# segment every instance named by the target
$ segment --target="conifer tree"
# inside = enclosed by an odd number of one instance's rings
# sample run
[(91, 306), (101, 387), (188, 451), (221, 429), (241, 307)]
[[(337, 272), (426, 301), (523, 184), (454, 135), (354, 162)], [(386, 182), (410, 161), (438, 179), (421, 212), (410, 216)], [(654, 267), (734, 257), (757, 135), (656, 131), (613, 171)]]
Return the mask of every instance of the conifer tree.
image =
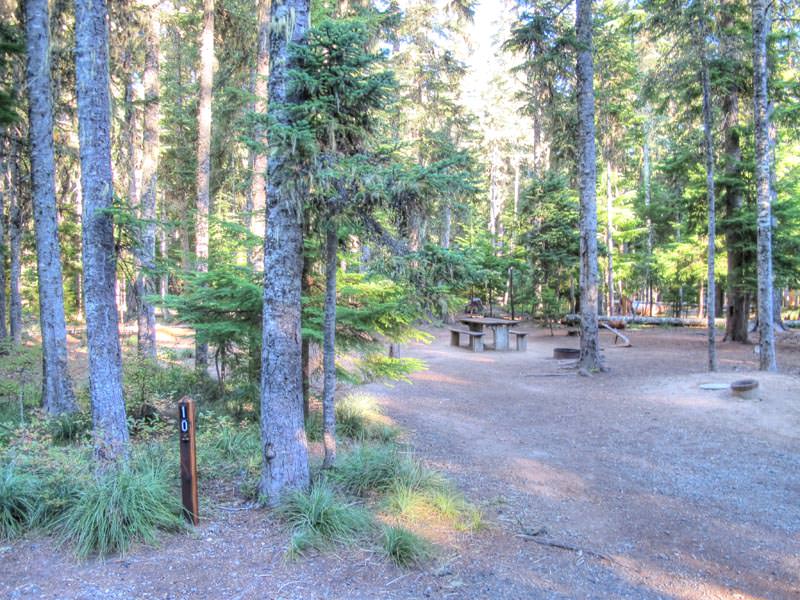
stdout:
[(264, 285), (261, 395), (261, 431), (263, 455), (263, 465), (259, 490), (270, 505), (277, 505), (290, 491), (307, 489), (309, 482), (308, 450), (303, 418), (303, 399), (301, 373), (301, 285), (303, 248), (302, 205), (308, 185), (293, 163), (303, 157), (289, 151), (293, 121), (293, 108), (302, 100), (290, 86), (289, 72), (295, 65), (296, 59), (289, 44), (304, 44), (309, 26), (310, 0), (287, 0), (273, 3), (271, 11), (269, 99), (268, 112), (271, 125), (270, 142), (281, 149), (271, 153), (269, 159), (264, 256)]
[(579, 367), (587, 372), (602, 368), (599, 343), (598, 318), (597, 208), (596, 203), (596, 167), (594, 105), (592, 38), (593, 19), (592, 14), (592, 0), (578, 0), (576, 9), (577, 75), (578, 146), (579, 150), (578, 179), (580, 198), (580, 288), (581, 348)]
[(142, 223), (136, 249), (139, 269), (135, 284), (138, 303), (137, 310), (137, 343), (139, 355), (155, 359), (157, 354), (155, 308), (149, 297), (155, 295), (156, 215), (157, 176), (160, 147), (159, 140), (160, 115), (159, 96), (160, 16), (158, 2), (147, 6), (145, 29), (145, 62), (143, 75), (144, 97), (142, 164), (142, 182), (140, 216)]
[(76, 48), (76, 70), (83, 210), (82, 227), (85, 309), (88, 343), (90, 392), (96, 456), (101, 463), (111, 463), (127, 457), (129, 437), (122, 388), (122, 370), (115, 289), (116, 273), (116, 254), (112, 216), (109, 211), (113, 201), (113, 181), (111, 164), (110, 106), (107, 8), (105, 0), (75, 0)]
[(66, 327), (64, 313), (61, 260), (61, 249), (58, 236), (55, 190), (55, 162), (53, 144), (53, 115), (50, 73), (50, 33), (48, 0), (26, 0), (27, 75), (29, 104), (29, 134), (30, 138), (32, 190), (37, 247), (38, 281), (43, 354), (43, 371), (42, 404), (47, 413), (53, 415), (72, 412), (77, 409), (67, 362)]
[[(195, 265), (197, 273), (206, 273), (208, 269), (209, 247), (209, 230), (208, 225), (210, 205), (212, 102), (214, 55), (214, 17), (215, 5), (214, 0), (203, 0), (203, 25), (201, 37), (198, 116), (196, 197), (195, 234)], [(204, 370), (208, 368), (208, 344), (200, 335), (196, 335), (195, 352), (195, 363), (197, 368)]]
[(769, 114), (767, 41), (771, 25), (772, 13), (771, 2), (767, 0), (751, 0), (753, 32), (754, 114), (757, 205), (757, 252), (758, 298), (759, 368), (765, 371), (777, 371), (775, 352), (773, 286), (771, 184), (770, 180), (771, 160), (769, 134), (771, 114)]

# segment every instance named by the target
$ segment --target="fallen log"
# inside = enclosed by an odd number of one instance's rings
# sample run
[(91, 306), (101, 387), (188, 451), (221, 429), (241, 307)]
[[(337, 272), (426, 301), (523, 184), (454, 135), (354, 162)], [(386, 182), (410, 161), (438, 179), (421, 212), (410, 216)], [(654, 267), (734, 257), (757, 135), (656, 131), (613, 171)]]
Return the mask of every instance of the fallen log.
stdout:
[[(634, 316), (608, 316), (602, 315), (597, 317), (600, 323), (609, 322), (643, 325), (662, 326), (689, 327), (705, 327), (707, 323), (706, 319), (694, 318), (658, 317)], [(568, 314), (563, 318), (562, 323), (569, 326), (575, 326), (580, 324), (580, 317), (576, 314)], [(717, 325), (725, 324), (723, 319), (717, 319)]]
[(617, 338), (622, 339), (624, 343), (624, 347), (631, 347), (632, 345), (629, 339), (623, 334), (619, 331), (608, 324), (604, 322), (600, 322), (599, 325), (604, 328), (612, 332), (616, 336), (614, 340), (614, 344), (616, 345)]

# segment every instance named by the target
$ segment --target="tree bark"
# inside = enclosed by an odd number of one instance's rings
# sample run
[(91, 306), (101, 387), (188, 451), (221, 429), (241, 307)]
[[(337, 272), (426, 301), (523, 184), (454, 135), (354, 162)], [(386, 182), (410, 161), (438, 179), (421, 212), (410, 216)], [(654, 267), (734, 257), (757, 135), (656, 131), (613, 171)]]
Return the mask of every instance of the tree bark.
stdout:
[[(308, 419), (310, 411), (310, 393), (311, 371), (311, 343), (307, 336), (302, 336), (301, 347), (301, 359), (303, 406), (303, 414), (304, 422)], [(311, 271), (312, 265), (310, 257), (304, 255), (301, 278), (301, 297), (308, 294), (311, 289), (312, 283)], [(309, 228), (307, 219), (303, 226), (303, 235), (308, 235)]]
[(646, 279), (646, 299), (648, 306), (648, 315), (652, 316), (653, 297), (651, 267), (653, 244), (653, 230), (652, 221), (650, 213), (651, 201), (651, 167), (650, 144), (651, 120), (648, 112), (644, 126), (643, 155), (643, 177), (644, 199), (646, 215), (646, 223), (647, 233), (646, 244), (647, 256)]
[[(302, 204), (305, 192), (302, 180), (298, 181), (291, 156), (283, 152), (274, 152), (269, 157), (266, 226), (264, 254), (264, 282), (261, 411), (263, 462), (260, 491), (270, 505), (277, 505), (290, 491), (307, 489), (309, 484), (308, 450), (302, 412), (301, 351), (301, 285), (303, 254), (302, 233)], [(286, 106), (301, 101), (289, 88), (288, 71), (293, 67), (294, 60), (289, 51), (289, 43), (303, 44), (309, 26), (310, 0), (287, 0), (272, 4), (270, 45), (271, 65), (269, 84), (269, 113), (272, 121), (288, 127), (292, 118)]]
[(448, 250), (450, 246), (452, 222), (452, 208), (449, 199), (445, 199), (443, 208), (442, 219), (442, 231), (440, 243), (441, 247)]
[(23, 328), (21, 291), (20, 286), (22, 267), (22, 248), (21, 244), (26, 218), (26, 214), (22, 207), (21, 184), (19, 172), (19, 149), (18, 132), (14, 131), (9, 142), (9, 153), (10, 161), (7, 174), (7, 189), (10, 190), (9, 223), (10, 260), (9, 281), (9, 331), (12, 342), (16, 347), (22, 343), (22, 334)]
[[(268, 166), (268, 139), (266, 126), (262, 123), (257, 123), (253, 132), (254, 141), (258, 144), (257, 148), (252, 150), (252, 171), (251, 188), (247, 196), (249, 205), (246, 209), (246, 225), (251, 232), (260, 238), (264, 236), (264, 221), (266, 198), (266, 178)], [(254, 110), (261, 119), (267, 114), (269, 67), (270, 57), (269, 50), (270, 38), (269, 34), (270, 24), (271, 0), (257, 0), (258, 24), (257, 52), (253, 86), (255, 99)], [(249, 248), (248, 253), (248, 264), (255, 266), (258, 262), (256, 248)]]
[[(701, 23), (698, 27), (698, 38), (697, 42), (701, 65), (702, 103), (707, 200), (708, 224), (707, 271), (706, 311), (708, 340), (708, 370), (717, 371), (716, 340), (716, 330), (715, 326), (716, 310), (715, 263), (715, 248), (716, 214), (714, 160), (712, 130), (712, 115), (709, 70), (705, 37), (705, 26)], [(700, 18), (704, 18), (704, 10)]]
[(751, 0), (753, 32), (754, 106), (755, 150), (755, 161), (757, 200), (757, 256), (759, 356), (759, 369), (766, 371), (777, 371), (775, 350), (774, 323), (772, 248), (772, 219), (771, 212), (769, 131), (770, 123), (768, 89), (767, 39), (771, 18), (771, 3), (767, 0)]
[(27, 77), (29, 101), (29, 130), (32, 186), (37, 252), (38, 282), (43, 361), (42, 404), (46, 413), (53, 415), (74, 412), (77, 408), (68, 367), (61, 264), (61, 255), (58, 231), (55, 192), (55, 164), (53, 144), (53, 114), (50, 72), (50, 45), (49, 12), (47, 0), (26, 0)]
[[(162, 305), (161, 312), (162, 321), (168, 321), (170, 317), (165, 303), (168, 292), (169, 284), (169, 275), (167, 271), (163, 269), (159, 279), (159, 293)], [(163, 224), (166, 220), (164, 207), (162, 203), (161, 207), (162, 225), (159, 231), (159, 243), (160, 258), (163, 264), (168, 260), (168, 241), (166, 229)]]
[(155, 360), (157, 355), (155, 307), (147, 297), (156, 294), (155, 272), (156, 238), (156, 211), (157, 175), (159, 156), (159, 127), (160, 115), (159, 94), (160, 18), (158, 4), (149, 7), (145, 34), (145, 64), (143, 76), (145, 104), (143, 122), (142, 181), (142, 190), (139, 216), (143, 223), (140, 232), (140, 239), (137, 249), (139, 268), (135, 284), (137, 300), (137, 346), (139, 355)]
[(599, 344), (598, 319), (597, 209), (596, 202), (596, 165), (594, 95), (593, 85), (594, 71), (592, 51), (592, 0), (577, 0), (576, 17), (576, 30), (578, 46), (577, 61), (578, 115), (578, 139), (579, 155), (578, 178), (580, 201), (580, 279), (581, 341), (580, 368), (587, 371), (602, 369)]
[[(727, 289), (728, 301), (726, 317), (726, 327), (724, 339), (744, 343), (748, 343), (748, 325), (749, 309), (743, 280), (744, 276), (745, 258), (742, 246), (743, 242), (741, 226), (735, 222), (741, 211), (744, 203), (742, 180), (742, 154), (739, 132), (739, 105), (740, 93), (737, 85), (734, 81), (729, 84), (722, 102), (724, 150), (725, 154), (725, 181), (723, 188), (727, 223), (725, 229), (727, 264)], [(739, 58), (730, 29), (733, 25), (732, 15), (729, 8), (722, 11), (720, 26), (722, 32), (721, 41), (721, 52), (727, 61), (734, 62)]]
[[(0, 342), (5, 342), (8, 337), (7, 319), (6, 308), (7, 304), (6, 289), (6, 269), (5, 271), (6, 257), (5, 206), (6, 202), (6, 194), (9, 190), (7, 185), (8, 159), (4, 142), (0, 142), (0, 153), (3, 155), (0, 159)], [(3, 131), (3, 138), (7, 137), (7, 133)]]
[(84, 283), (84, 300), (88, 338), (89, 373), (96, 457), (101, 464), (127, 458), (129, 441), (122, 387), (122, 371), (115, 292), (116, 258), (112, 217), (108, 211), (113, 201), (113, 183), (111, 163), (109, 76), (107, 10), (105, 0), (76, 0), (76, 70), (83, 211), (82, 228)]
[[(209, 241), (208, 223), (210, 200), (210, 155), (212, 112), (213, 63), (214, 59), (214, 0), (203, 0), (203, 27), (201, 37), (198, 120), (196, 197), (196, 222), (195, 241), (196, 271), (200, 273), (208, 273)], [(204, 371), (208, 369), (208, 345), (197, 333), (195, 356), (195, 363), (197, 368)]]
[(323, 350), (323, 437), (325, 453), (323, 464), (323, 468), (333, 468), (336, 456), (335, 413), (336, 370), (335, 361), (336, 299), (337, 258), (338, 242), (338, 236), (335, 223), (330, 218), (326, 230), (325, 259), (326, 285), (324, 311)]
[(606, 235), (607, 250), (608, 254), (607, 259), (607, 277), (608, 299), (608, 314), (613, 316), (615, 307), (614, 286), (613, 253), (613, 199), (611, 179), (612, 170), (610, 159), (610, 149), (606, 157), (606, 194), (607, 212)]

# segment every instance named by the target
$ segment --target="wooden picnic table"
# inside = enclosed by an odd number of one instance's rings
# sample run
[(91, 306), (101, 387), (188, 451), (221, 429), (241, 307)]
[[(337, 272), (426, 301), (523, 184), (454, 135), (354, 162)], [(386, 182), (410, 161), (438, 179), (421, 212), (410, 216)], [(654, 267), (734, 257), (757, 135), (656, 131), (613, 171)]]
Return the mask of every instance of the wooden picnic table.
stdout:
[(509, 333), (511, 328), (519, 323), (519, 321), (489, 317), (461, 317), (458, 322), (467, 325), (470, 331), (483, 332), (485, 326), (492, 329), (494, 340), (494, 349), (498, 351), (506, 351), (510, 349), (509, 338)]

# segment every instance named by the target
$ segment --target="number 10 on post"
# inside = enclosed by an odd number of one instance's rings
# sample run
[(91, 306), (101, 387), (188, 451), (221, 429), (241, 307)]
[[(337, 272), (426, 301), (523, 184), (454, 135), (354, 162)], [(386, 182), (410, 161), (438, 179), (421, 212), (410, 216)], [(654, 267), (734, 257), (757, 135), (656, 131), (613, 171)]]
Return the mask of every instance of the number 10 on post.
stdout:
[(182, 502), (185, 516), (193, 525), (197, 525), (199, 521), (199, 506), (197, 480), (195, 430), (195, 403), (190, 397), (184, 397), (178, 402), (179, 414), (180, 467), (182, 494)]

